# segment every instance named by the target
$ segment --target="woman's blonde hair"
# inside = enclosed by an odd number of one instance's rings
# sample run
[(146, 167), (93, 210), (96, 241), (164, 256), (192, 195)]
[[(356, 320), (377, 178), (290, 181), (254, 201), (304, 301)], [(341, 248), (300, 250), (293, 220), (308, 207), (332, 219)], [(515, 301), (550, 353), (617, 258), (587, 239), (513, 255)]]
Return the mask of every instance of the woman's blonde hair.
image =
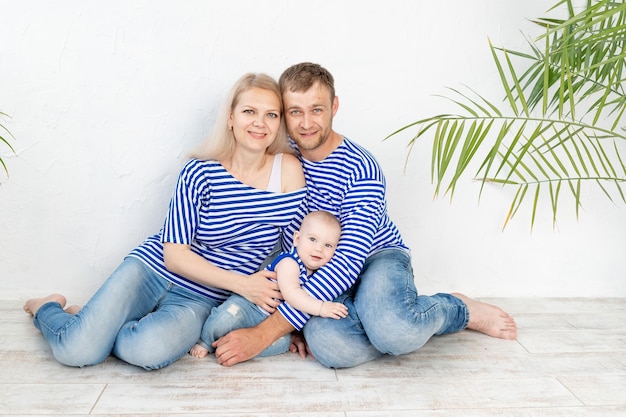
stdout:
[(222, 160), (230, 158), (234, 152), (235, 144), (235, 139), (232, 130), (229, 128), (228, 123), (231, 113), (237, 105), (242, 94), (251, 89), (258, 88), (266, 90), (274, 93), (281, 103), (280, 113), (281, 121), (277, 136), (273, 143), (269, 146), (266, 152), (270, 154), (285, 153), (293, 153), (293, 149), (289, 145), (287, 137), (283, 112), (282, 98), (280, 93), (280, 89), (276, 81), (271, 77), (262, 73), (247, 73), (238, 80), (230, 91), (223, 104), (217, 116), (214, 126), (207, 138), (191, 153), (190, 157), (205, 160)]

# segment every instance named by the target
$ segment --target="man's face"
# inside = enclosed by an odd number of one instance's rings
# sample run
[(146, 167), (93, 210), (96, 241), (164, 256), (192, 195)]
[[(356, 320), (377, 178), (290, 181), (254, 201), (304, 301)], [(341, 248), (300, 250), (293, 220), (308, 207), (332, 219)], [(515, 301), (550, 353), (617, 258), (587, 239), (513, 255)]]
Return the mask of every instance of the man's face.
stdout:
[(304, 92), (295, 92), (287, 91), (283, 93), (283, 102), (285, 110), (285, 117), (287, 129), (290, 136), (294, 141), (305, 158), (315, 160), (315, 158), (309, 158), (309, 155), (316, 155), (324, 158), (334, 150), (334, 145), (328, 140), (332, 132), (332, 120), (337, 110), (338, 104), (337, 97), (331, 100), (329, 91), (317, 82), (308, 90)]

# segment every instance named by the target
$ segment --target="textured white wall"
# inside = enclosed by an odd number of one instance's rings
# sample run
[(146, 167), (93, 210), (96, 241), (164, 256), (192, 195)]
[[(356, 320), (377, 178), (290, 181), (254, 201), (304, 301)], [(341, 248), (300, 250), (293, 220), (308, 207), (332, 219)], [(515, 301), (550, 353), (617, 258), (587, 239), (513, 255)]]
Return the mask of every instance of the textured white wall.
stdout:
[(468, 179), (451, 204), (446, 199), (434, 201), (429, 176), (429, 145), (421, 144), (403, 172), (408, 134), (383, 143), (385, 136), (404, 124), (451, 108), (433, 95), (445, 93), (444, 87), (467, 84), (491, 98), (501, 97), (487, 42), (518, 49), (526, 43), (521, 33), (538, 33), (527, 19), (542, 16), (553, 1), (451, 0), (419, 2), (413, 0), (369, 1), (196, 1), (112, 0), (105, 2), (0, 0), (0, 110), (13, 116), (4, 122), (15, 136), (16, 157), (0, 147), (10, 171), (9, 179), (0, 175), (0, 297), (22, 298), (57, 290), (82, 303), (114, 269), (129, 250), (160, 227), (179, 168), (190, 150), (209, 130), (219, 102), (235, 79), (247, 71), (262, 71), (277, 77), (286, 66), (305, 60), (321, 63), (334, 73), (340, 102), (335, 129), (369, 148), (381, 162), (388, 178), (390, 211), (413, 251), (418, 288), (425, 293), (455, 290), (478, 296), (626, 296), (625, 227), (624, 204), (615, 206), (591, 189), (578, 222), (570, 206), (563, 205), (558, 229), (553, 230), (546, 210), (530, 234), (528, 213), (521, 214), (503, 233), (500, 229), (513, 192), (489, 189), (478, 207), (477, 186)]

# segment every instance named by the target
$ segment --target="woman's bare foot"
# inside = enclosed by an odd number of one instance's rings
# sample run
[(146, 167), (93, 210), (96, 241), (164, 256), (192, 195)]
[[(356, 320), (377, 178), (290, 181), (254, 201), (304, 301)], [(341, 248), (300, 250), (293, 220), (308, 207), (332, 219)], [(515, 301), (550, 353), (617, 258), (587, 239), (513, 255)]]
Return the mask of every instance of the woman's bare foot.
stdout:
[(504, 339), (513, 340), (517, 338), (517, 326), (513, 318), (499, 307), (472, 299), (462, 294), (456, 293), (452, 293), (452, 295), (462, 300), (467, 306), (469, 313), (469, 322), (467, 328), (473, 330), (486, 334), (490, 336)]
[(189, 354), (197, 358), (201, 358), (205, 357), (209, 353), (208, 350), (201, 345), (197, 344), (190, 350)]
[(75, 305), (71, 305), (64, 309), (67, 313), (74, 315), (76, 315), (82, 308), (81, 306)]
[(49, 302), (56, 302), (60, 304), (63, 309), (66, 303), (66, 299), (63, 295), (59, 294), (52, 294), (45, 297), (39, 298), (35, 298), (27, 300), (23, 307), (24, 311), (33, 316), (35, 315), (41, 306)]

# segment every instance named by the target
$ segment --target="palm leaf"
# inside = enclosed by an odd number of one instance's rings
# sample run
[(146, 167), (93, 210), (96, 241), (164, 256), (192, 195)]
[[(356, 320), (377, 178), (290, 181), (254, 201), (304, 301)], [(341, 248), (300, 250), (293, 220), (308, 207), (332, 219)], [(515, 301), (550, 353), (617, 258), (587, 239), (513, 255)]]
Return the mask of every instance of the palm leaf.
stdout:
[[(626, 201), (623, 187), (626, 182), (626, 169), (622, 154), (626, 137), (626, 129), (620, 129), (622, 118), (626, 112), (626, 98), (623, 73), (626, 66), (626, 4), (605, 0), (587, 2), (587, 7), (576, 14), (572, 0), (558, 1), (551, 10), (566, 10), (567, 18), (541, 18), (534, 21), (545, 29), (545, 34), (530, 42), (530, 53), (508, 50), (488, 44), (504, 91), (503, 106), (498, 106), (467, 86), (464, 90), (449, 88), (452, 97), (446, 97), (460, 111), (426, 118), (397, 130), (385, 139), (395, 136), (408, 129), (418, 129), (410, 142), (407, 162), (417, 140), (433, 135), (431, 177), (435, 185), (435, 198), (444, 190), (451, 195), (464, 179), (468, 167), (478, 164), (474, 178), (481, 181), (479, 200), (487, 183), (517, 188), (504, 220), (504, 228), (524, 206), (525, 201), (530, 200), (531, 230), (534, 225), (541, 200), (549, 201), (553, 224), (556, 224), (563, 189), (569, 189), (577, 218), (583, 197), (582, 184), (598, 186), (610, 201)], [(512, 60), (513, 55), (528, 65), (520, 71)]]
[[(0, 142), (7, 146), (11, 151), (12, 153), (16, 153), (14, 149), (11, 145), (6, 135), (7, 135), (14, 139), (13, 135), (11, 133), (4, 125), (0, 123)], [(0, 156), (0, 164), (6, 173), (8, 174), (8, 169), (3, 159)], [(0, 112), (0, 116), (4, 116), (7, 117), (9, 116), (2, 112)], [(2, 135), (2, 132), (6, 132), (5, 136)]]

